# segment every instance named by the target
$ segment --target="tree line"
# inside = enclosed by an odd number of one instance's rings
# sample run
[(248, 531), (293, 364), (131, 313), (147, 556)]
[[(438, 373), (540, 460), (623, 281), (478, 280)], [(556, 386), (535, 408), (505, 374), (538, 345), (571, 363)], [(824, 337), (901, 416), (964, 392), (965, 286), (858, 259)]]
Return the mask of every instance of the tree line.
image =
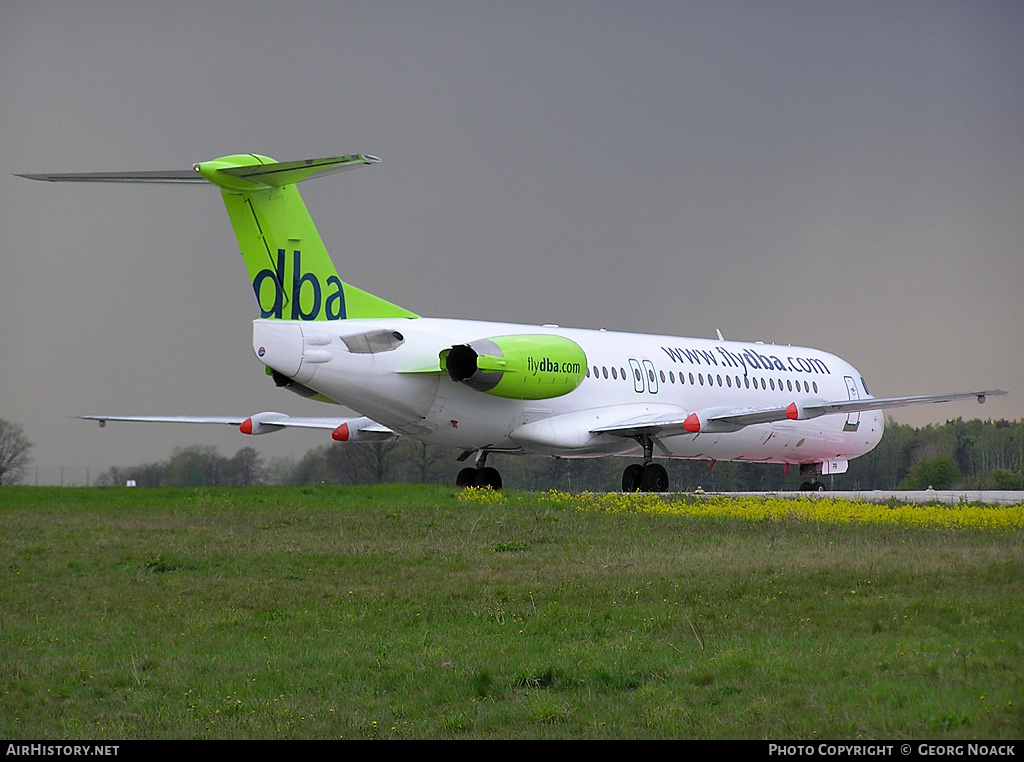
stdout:
[[(454, 484), (456, 472), (466, 464), (456, 461), (460, 451), (404, 440), (358, 444), (329, 444), (312, 449), (299, 459), (265, 459), (249, 446), (230, 457), (224, 457), (213, 447), (196, 446), (176, 449), (167, 461), (127, 467), (112, 467), (95, 481), (96, 485), (123, 485), (133, 480), (137, 486), (245, 486), (265, 484), (301, 485), (305, 484), (364, 485), (396, 482)], [(919, 428), (888, 421), (882, 442), (870, 453), (852, 461), (846, 474), (823, 478), (830, 488), (848, 490), (952, 488), (983, 489), (1024, 489), (1024, 421), (958, 419)], [(526, 490), (613, 491), (620, 489), (625, 458), (566, 459), (491, 455), (488, 463), (500, 466), (506, 487)], [(803, 479), (795, 466), (786, 473), (781, 465), (696, 461), (663, 461), (668, 469), (671, 490), (742, 491), (795, 490)]]

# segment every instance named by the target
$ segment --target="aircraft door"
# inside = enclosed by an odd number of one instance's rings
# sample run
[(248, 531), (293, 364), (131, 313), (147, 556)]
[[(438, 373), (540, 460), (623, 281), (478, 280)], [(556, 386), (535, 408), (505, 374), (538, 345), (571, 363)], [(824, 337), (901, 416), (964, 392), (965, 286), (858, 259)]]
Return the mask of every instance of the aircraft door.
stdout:
[(658, 382), (658, 377), (652, 361), (645, 359), (642, 362), (632, 358), (628, 360), (630, 365), (633, 377), (634, 387), (634, 391), (639, 394), (646, 392), (653, 394), (657, 394), (659, 389)]
[[(854, 401), (861, 399), (859, 393), (855, 380), (851, 377), (846, 375), (845, 380), (848, 392), (849, 400)], [(860, 412), (849, 413), (843, 431), (857, 431), (859, 427), (860, 417)]]
[(631, 369), (634, 385), (634, 391), (637, 393), (643, 393), (646, 387), (644, 381), (643, 371), (640, 366), (640, 364), (636, 359), (630, 358), (628, 361)]
[(659, 389), (658, 384), (658, 378), (652, 362), (646, 359), (642, 361), (646, 376), (647, 382), (647, 388), (650, 394), (657, 394)]

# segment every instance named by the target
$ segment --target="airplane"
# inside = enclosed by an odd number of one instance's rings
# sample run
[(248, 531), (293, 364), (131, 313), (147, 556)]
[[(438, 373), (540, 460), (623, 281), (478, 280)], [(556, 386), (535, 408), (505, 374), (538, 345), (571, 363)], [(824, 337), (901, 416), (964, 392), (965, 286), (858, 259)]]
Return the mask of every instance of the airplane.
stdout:
[(296, 187), (301, 181), (380, 162), (377, 157), (361, 154), (285, 162), (254, 154), (238, 154), (195, 164), (189, 170), (28, 174), (19, 176), (42, 181), (212, 184), (219, 187), (258, 302), (261, 316), (253, 321), (252, 349), (277, 386), (321, 402), (343, 405), (358, 416), (297, 417), (269, 411), (245, 416), (79, 416), (91, 420), (228, 424), (250, 436), (293, 428), (323, 429), (337, 442), (381, 441), (399, 436), (460, 449), (459, 463), (473, 460), (458, 473), (456, 486), (502, 488), (501, 474), (486, 462), (490, 454), (536, 455), (569, 458), (625, 456), (637, 459), (623, 470), (622, 491), (665, 492), (669, 483), (662, 459), (758, 462), (800, 467), (801, 490), (823, 491), (819, 475), (846, 473), (850, 460), (871, 451), (883, 436), (885, 409), (1003, 395), (1003, 390), (872, 398), (860, 373), (844, 359), (818, 349), (716, 339), (423, 317), (342, 280)]

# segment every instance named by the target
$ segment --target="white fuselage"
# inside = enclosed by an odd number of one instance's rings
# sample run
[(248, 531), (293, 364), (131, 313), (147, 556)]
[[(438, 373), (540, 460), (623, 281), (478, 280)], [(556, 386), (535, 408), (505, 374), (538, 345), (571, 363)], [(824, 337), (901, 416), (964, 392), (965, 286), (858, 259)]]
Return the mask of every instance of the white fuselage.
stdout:
[[(253, 347), (261, 362), (295, 381), (402, 434), (434, 444), (476, 450), (583, 457), (640, 453), (640, 442), (627, 436), (590, 431), (638, 415), (668, 410), (696, 411), (784, 406), (806, 400), (870, 399), (860, 374), (850, 364), (832, 354), (809, 348), (568, 328), (430, 318), (331, 321), (254, 320)], [(791, 463), (812, 463), (857, 457), (873, 449), (883, 434), (883, 418), (880, 410), (745, 426), (737, 431), (686, 433), (663, 437), (653, 455), (663, 457)], [(439, 368), (439, 351), (484, 338), (528, 334), (565, 337), (577, 343), (587, 355), (587, 376), (573, 392), (549, 399), (523, 400), (492, 396), (454, 381)], [(353, 351), (343, 338), (383, 330), (401, 334), (399, 345), (374, 351)]]

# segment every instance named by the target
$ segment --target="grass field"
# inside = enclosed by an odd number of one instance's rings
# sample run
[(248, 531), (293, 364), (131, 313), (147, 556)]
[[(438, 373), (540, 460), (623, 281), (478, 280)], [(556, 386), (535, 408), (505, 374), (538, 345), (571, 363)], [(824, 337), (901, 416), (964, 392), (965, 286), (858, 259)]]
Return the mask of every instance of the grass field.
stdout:
[(0, 736), (7, 739), (264, 738), (583, 738), (1018, 739), (1024, 736), (1024, 515), (1020, 509), (880, 506), (804, 500), (782, 508), (753, 500), (666, 503), (656, 498), (459, 491), (452, 488), (391, 486), (370, 488), (132, 489), (3, 488), (0, 494)]

